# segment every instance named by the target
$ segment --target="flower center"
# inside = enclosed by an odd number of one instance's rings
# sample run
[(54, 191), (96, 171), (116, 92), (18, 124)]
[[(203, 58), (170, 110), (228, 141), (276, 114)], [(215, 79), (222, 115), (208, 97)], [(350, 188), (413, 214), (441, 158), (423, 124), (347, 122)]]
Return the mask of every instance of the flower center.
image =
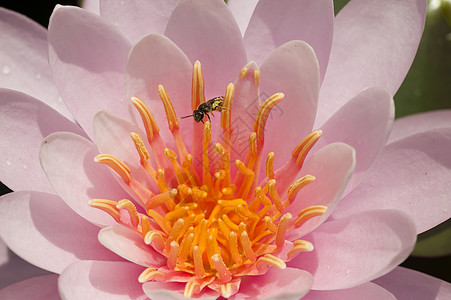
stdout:
[[(139, 213), (132, 201), (125, 199), (117, 202), (103, 199), (92, 199), (89, 204), (108, 213), (119, 223), (131, 228), (141, 235), (145, 243), (167, 258), (167, 265), (161, 268), (149, 267), (139, 277), (140, 283), (152, 280), (165, 281), (171, 272), (183, 272), (187, 276), (184, 296), (189, 297), (198, 293), (206, 286), (216, 290), (226, 298), (238, 290), (240, 276), (264, 274), (271, 266), (283, 269), (286, 262), (301, 252), (313, 250), (313, 246), (309, 241), (298, 240), (291, 242), (285, 240), (286, 231), (300, 227), (311, 218), (322, 215), (328, 207), (322, 206), (311, 206), (304, 209), (294, 219), (291, 213), (284, 213), (293, 202), (299, 190), (316, 179), (313, 175), (308, 175), (296, 180), (307, 154), (321, 135), (321, 131), (314, 131), (302, 140), (293, 151), (291, 160), (274, 173), (273, 167), (274, 153), (270, 152), (266, 159), (266, 179), (258, 184), (266, 121), (272, 108), (284, 98), (283, 93), (277, 93), (270, 97), (260, 106), (249, 141), (248, 154), (241, 160), (231, 161), (231, 149), (233, 133), (231, 119), (234, 85), (229, 83), (222, 104), (221, 121), (222, 141), (212, 144), (211, 137), (211, 124), (208, 120), (203, 124), (193, 121), (193, 155), (188, 152), (179, 130), (179, 123), (166, 90), (160, 84), (158, 91), (164, 105), (169, 127), (174, 139), (177, 151), (167, 148), (159, 134), (159, 129), (150, 111), (140, 99), (133, 97), (131, 101), (141, 116), (145, 128), (147, 139), (158, 167), (154, 168), (149, 162), (150, 155), (140, 136), (136, 133), (131, 133), (142, 166), (158, 187), (158, 193), (152, 192), (135, 178), (126, 164), (110, 154), (98, 154), (94, 161), (107, 165), (119, 175), (123, 181), (137, 197), (136, 201), (145, 209), (145, 213)], [(200, 63), (196, 61), (194, 65), (192, 107), (194, 111), (204, 101), (203, 88), (204, 82)], [(259, 73), (258, 69), (253, 75), (258, 84)], [(239, 75), (246, 76), (246, 66)], [(214, 156), (210, 152), (211, 146), (215, 151)], [(234, 167), (237, 171), (233, 176)]]

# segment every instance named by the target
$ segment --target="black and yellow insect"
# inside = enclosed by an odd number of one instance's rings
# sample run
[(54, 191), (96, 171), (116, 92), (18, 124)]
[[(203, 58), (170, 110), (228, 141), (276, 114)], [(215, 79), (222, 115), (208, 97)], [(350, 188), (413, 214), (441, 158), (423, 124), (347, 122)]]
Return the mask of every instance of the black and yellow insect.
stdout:
[(202, 103), (198, 106), (196, 110), (194, 110), (192, 115), (190, 115), (182, 117), (182, 119), (187, 118), (192, 116), (194, 118), (195, 122), (200, 122), (204, 123), (203, 119), (206, 115), (211, 123), (211, 120), (209, 114), (213, 112), (214, 111), (222, 111), (227, 109), (222, 106), (224, 98), (224, 97), (220, 96), (211, 99), (206, 102)]

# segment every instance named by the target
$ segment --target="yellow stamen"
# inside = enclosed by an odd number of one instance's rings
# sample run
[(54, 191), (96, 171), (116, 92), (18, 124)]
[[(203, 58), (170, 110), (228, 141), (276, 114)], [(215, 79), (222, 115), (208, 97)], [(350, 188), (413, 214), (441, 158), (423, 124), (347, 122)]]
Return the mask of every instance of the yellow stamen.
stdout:
[(161, 99), (163, 103), (167, 118), (170, 131), (173, 131), (174, 129), (179, 127), (179, 122), (178, 122), (176, 114), (172, 104), (166, 91), (163, 85), (159, 85), (158, 88), (158, 92)]
[(292, 156), (296, 158), (297, 158), (296, 163), (299, 167), (303, 167), (302, 166), (306, 157), (308, 153), (311, 149), (316, 143), (322, 135), (322, 131), (320, 130), (316, 130), (311, 133), (300, 142), (295, 148), (292, 152)]
[(210, 186), (212, 181), (210, 173), (210, 167), (209, 162), (208, 149), (210, 144), (211, 136), (211, 123), (208, 121), (204, 123), (203, 130), (203, 136), (202, 143), (203, 147), (202, 164), (202, 174), (203, 184)]
[(161, 252), (164, 249), (165, 239), (162, 234), (161, 232), (155, 231), (149, 231), (146, 235), (144, 241), (146, 244), (151, 245), (155, 249)]
[(124, 199), (118, 202), (116, 206), (119, 209), (125, 209), (128, 213), (130, 217), (130, 220), (134, 228), (138, 228), (137, 227), (139, 223), (139, 218), (136, 207), (135, 206), (130, 200)]
[(156, 271), (156, 269), (154, 268), (150, 267), (146, 269), (139, 275), (138, 280), (140, 283), (144, 283), (151, 280), (164, 280), (165, 276), (162, 272)]
[(148, 217), (145, 215), (140, 215), (141, 230), (141, 234), (144, 239), (145, 237), (149, 231), (150, 230), (150, 226)]
[(289, 187), (288, 192), (288, 199), (289, 204), (292, 204), (296, 197), (299, 191), (308, 184), (312, 182), (316, 179), (314, 176), (310, 175), (307, 175), (297, 180)]
[(266, 164), (266, 176), (270, 179), (274, 179), (274, 173), (273, 166), (274, 156), (275, 156), (274, 152), (270, 152), (267, 157)]
[(319, 205), (315, 205), (317, 206), (311, 206), (304, 209), (299, 212), (298, 217), (295, 222), (295, 227), (298, 228), (300, 227), (306, 222), (314, 217), (320, 216), (324, 214), (324, 213), (327, 209), (327, 206)]
[(245, 231), (241, 233), (240, 237), (240, 241), (244, 251), (247, 257), (251, 262), (255, 262), (257, 258), (255, 253), (252, 248), (251, 242), (248, 235), (246, 231)]
[(288, 214), (283, 215), (278, 225), (277, 231), (276, 234), (276, 244), (278, 249), (279, 249), (284, 245), (285, 239), (285, 234), (288, 227), (288, 225), (292, 218), (292, 216), (290, 213), (286, 213)]
[(261, 264), (265, 264), (281, 269), (285, 269), (286, 267), (286, 265), (284, 261), (278, 257), (275, 256), (270, 254), (266, 254), (262, 256), (257, 260), (257, 269), (260, 263)]
[(272, 179), (268, 181), (269, 192), (270, 196), (274, 203), (274, 204), (279, 211), (279, 212), (283, 212), (284, 208), (281, 201), (276, 189), (276, 180)]
[(287, 255), (289, 260), (290, 260), (297, 256), (299, 253), (304, 252), (308, 252), (313, 251), (313, 244), (307, 241), (301, 240), (297, 240), (293, 242), (294, 246), (293, 248), (288, 251)]
[(184, 291), (183, 296), (187, 298), (191, 298), (193, 295), (195, 293), (199, 291), (199, 283), (192, 281), (188, 281), (185, 286), (185, 287)]
[(136, 97), (131, 97), (131, 101), (139, 113), (142, 119), (145, 129), (146, 133), (149, 143), (153, 140), (154, 133), (159, 133), (159, 129), (152, 114), (145, 104), (140, 99)]
[(100, 163), (105, 164), (108, 166), (118, 174), (126, 184), (129, 184), (131, 180), (130, 172), (130, 168), (124, 163), (117, 158), (111, 155), (107, 154), (100, 154), (96, 156), (95, 156), (94, 160), (96, 163)]
[(264, 137), (264, 132), (265, 126), (271, 110), (277, 104), (284, 98), (284, 94), (282, 93), (276, 93), (266, 100), (260, 107), (253, 128), (254, 132), (256, 132), (258, 141), (263, 141)]
[(92, 207), (94, 207), (103, 211), (107, 213), (114, 218), (116, 222), (120, 223), (120, 219), (121, 217), (119, 212), (117, 208), (116, 207), (117, 203), (118, 202), (109, 200), (103, 199), (92, 199), (88, 201), (88, 204)]

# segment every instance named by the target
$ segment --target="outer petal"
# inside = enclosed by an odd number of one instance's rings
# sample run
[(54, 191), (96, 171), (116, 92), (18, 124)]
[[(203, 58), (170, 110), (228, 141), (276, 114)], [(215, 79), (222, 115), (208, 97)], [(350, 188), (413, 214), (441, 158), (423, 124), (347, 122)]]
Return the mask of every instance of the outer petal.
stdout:
[(357, 95), (342, 107), (321, 127), (323, 135), (315, 146), (316, 149), (328, 143), (340, 141), (352, 146), (356, 151), (356, 168), (350, 183), (347, 188), (347, 191), (351, 191), (354, 187), (358, 185), (362, 176), (370, 167), (383, 148), (390, 132), (394, 117), (394, 105), (393, 100), (390, 94), (384, 90), (379, 88), (370, 88)]
[(369, 0), (357, 1), (353, 0), (342, 9), (335, 19), (333, 44), (327, 72), (320, 92), (320, 106), (316, 124), (320, 125), (334, 112), (347, 101), (365, 88), (375, 86), (385, 88), (394, 96), (409, 69), (414, 57), (423, 31), (426, 11), (426, 0), (409, 0), (395, 1), (387, 0), (375, 1)]
[(177, 0), (154, 0), (150, 1), (146, 0), (130, 0), (124, 1), (116, 0), (110, 1), (100, 0), (100, 15), (105, 18), (113, 24), (118, 27), (121, 32), (124, 33), (133, 44), (137, 43), (142, 37), (150, 33), (163, 33), (166, 27), (169, 17), (177, 2)]
[(203, 73), (205, 78), (205, 86), (206, 94), (208, 99), (219, 95), (224, 94), (227, 84), (233, 81), (239, 71), (246, 63), (246, 55), (239, 29), (232, 15), (223, 0), (180, 0), (170, 18), (166, 29), (165, 34), (181, 48), (192, 62), (199, 60), (202, 64)]
[[(143, 286), (143, 290), (150, 299), (155, 300), (184, 300), (186, 299), (183, 295), (186, 283), (172, 282), (146, 282)], [(200, 298), (203, 300), (211, 300), (218, 299), (218, 293), (205, 287), (199, 294), (195, 294), (192, 298)]]
[(236, 300), (255, 299), (290, 299), (294, 300), (302, 298), (310, 289), (313, 282), (313, 278), (311, 274), (302, 270), (292, 268), (288, 268), (281, 270), (275, 268), (271, 268), (264, 275), (258, 276), (249, 276), (243, 277), (238, 293), (231, 297), (230, 299)]
[(90, 222), (99, 226), (106, 226), (116, 224), (110, 216), (103, 212), (88, 205), (88, 201), (94, 198), (109, 199), (117, 201), (128, 197), (127, 195), (115, 180), (106, 166), (95, 163), (93, 159), (98, 153), (96, 145), (82, 137), (69, 133), (59, 133), (52, 134), (46, 138), (41, 146), (40, 153), (40, 159), (42, 167), (56, 193), (78, 214)]
[(124, 101), (123, 78), (127, 57), (131, 46), (128, 40), (115, 28), (105, 20), (91, 13), (79, 8), (57, 6), (50, 20), (48, 37), (49, 45), (49, 62), (57, 86), (67, 106), (83, 129), (91, 136), (92, 130), (92, 118), (99, 109), (106, 109), (120, 116), (127, 116), (127, 105), (128, 101)]
[(382, 299), (386, 300), (393, 299), (393, 300), (397, 299), (390, 292), (383, 288), (371, 282), (368, 282), (361, 285), (352, 288), (336, 290), (324, 291), (311, 290), (303, 300), (333, 300), (338, 299), (355, 300), (359, 300), (363, 299), (368, 300), (378, 300)]
[(15, 253), (37, 266), (53, 272), (60, 273), (66, 266), (75, 261), (84, 259), (114, 260), (118, 258), (99, 244), (96, 238), (99, 229), (84, 220), (72, 211), (60, 198), (51, 194), (35, 192), (16, 192), (0, 197), (0, 233), (3, 240)]
[[(172, 103), (178, 117), (192, 114), (190, 99), (191, 99), (192, 66), (188, 58), (177, 45), (164, 36), (157, 34), (151, 34), (146, 36), (138, 43), (133, 47), (128, 60), (126, 69), (125, 78), (126, 98), (129, 99), (133, 96), (137, 97), (144, 101), (151, 111), (166, 141), (171, 141), (172, 137), (168, 129), (166, 114), (161, 100), (158, 93), (158, 85), (163, 85), (167, 91)], [(184, 132), (184, 136), (191, 136), (190, 131), (191, 126), (182, 126), (183, 129), (188, 131)], [(191, 143), (191, 139), (186, 140)], [(141, 124), (141, 121), (136, 122)]]
[(405, 137), (421, 132), (436, 128), (447, 127), (451, 127), (451, 110), (439, 110), (437, 111), (427, 112), (411, 115), (395, 120), (392, 130), (390, 134), (388, 142), (390, 143)]
[(53, 81), (52, 75), (49, 69), (47, 51), (47, 33), (46, 29), (28, 18), (15, 12), (0, 8), (0, 40), (3, 46), (0, 52), (1, 72), (2, 76), (1, 85), (2, 88), (8, 88), (20, 91), (39, 99), (47, 104), (68, 118), (72, 120), (72, 117), (67, 108), (62, 102), (57, 89)]
[(245, 1), (239, 0), (228, 0), (227, 4), (235, 19), (238, 25), (243, 36), (247, 28), (252, 15), (257, 4), (260, 0), (249, 0)]
[(451, 298), (451, 284), (449, 283), (433, 277), (416, 271), (400, 267), (396, 267), (393, 271), (382, 277), (375, 279), (373, 282), (387, 289), (395, 295), (399, 299), (430, 299), (443, 300)]
[(79, 127), (57, 112), (37, 99), (17, 91), (5, 89), (0, 89), (0, 149), (2, 165), (0, 169), (0, 177), (3, 183), (15, 191), (22, 190), (32, 190), (48, 192), (53, 192), (39, 164), (38, 155), (38, 150), (43, 138), (53, 132), (59, 130), (64, 130), (84, 135), (80, 127)]
[(318, 205), (323, 205), (328, 206), (327, 211), (321, 216), (310, 220), (297, 230), (289, 235), (298, 238), (308, 233), (325, 221), (333, 211), (345, 188), (352, 174), (355, 167), (355, 152), (353, 148), (343, 143), (334, 143), (326, 146), (318, 151), (306, 162), (301, 171), (299, 178), (308, 174), (315, 176), (316, 180), (300, 190), (294, 202), (286, 211), (291, 213), (295, 216), (303, 209), (309, 206)]
[(35, 266), (25, 261), (12, 252), (2, 240), (0, 237), (0, 289), (12, 284), (16, 283), (29, 278), (39, 276), (51, 274), (50, 272), (46, 271)]
[(288, 0), (277, 1), (267, 0), (260, 0), (255, 8), (244, 36), (244, 42), (248, 56), (248, 59), (252, 59), (260, 63), (275, 49), (286, 42), (293, 40), (303, 40), (312, 46), (318, 59), (320, 67), (322, 80), (326, 71), (332, 43), (334, 15), (333, 6), (333, 1), (329, 0), (315, 0), (317, 1), (303, 0), (296, 1)]
[(82, 3), (82, 7), (87, 10), (99, 15), (100, 13), (100, 5), (99, 0), (83, 0)]
[(9, 286), (1, 290), (0, 291), (0, 299), (23, 299), (46, 300), (57, 300), (61, 299), (59, 295), (57, 285), (58, 275), (54, 274), (36, 277), (25, 280)]
[(264, 156), (267, 152), (274, 151), (277, 155), (274, 166), (276, 168), (291, 158), (291, 152), (297, 144), (311, 131), (316, 113), (319, 89), (319, 66), (313, 50), (309, 45), (301, 41), (291, 41), (277, 48), (265, 61), (261, 67), (261, 95), (262, 101), (269, 97), (274, 93), (281, 92), (285, 94), (285, 98), (272, 110), (271, 114), (268, 118), (268, 125), (265, 130), (265, 145)]
[(326, 222), (310, 234), (303, 238), (313, 243), (315, 250), (311, 252), (301, 254), (287, 265), (309, 271), (314, 277), (313, 290), (328, 290), (348, 288), (367, 282), (388, 272), (405, 259), (413, 249), (416, 237), (415, 226), (412, 219), (408, 215), (396, 210), (372, 210), (345, 218)]
[(340, 202), (340, 205), (333, 215), (338, 218), (367, 210), (382, 208), (394, 208), (402, 210), (412, 216), (415, 221), (418, 233), (422, 232), (437, 225), (451, 217), (450, 187), (451, 183), (451, 158), (450, 154), (451, 144), (451, 128), (443, 128), (420, 133), (410, 136), (395, 142), (386, 147), (380, 157), (361, 183), (356, 189)]
[(98, 236), (100, 243), (110, 250), (124, 258), (134, 263), (147, 267), (152, 267), (156, 268), (162, 266), (166, 262), (166, 258), (158, 253), (150, 246), (145, 244), (142, 237), (136, 232), (122, 225), (117, 225), (104, 228), (100, 231)]
[(126, 262), (86, 261), (81, 261), (73, 264), (66, 268), (58, 280), (58, 287), (63, 299), (69, 300), (88, 299), (122, 300), (135, 299), (147, 299), (142, 291), (141, 286), (137, 279), (139, 275), (144, 269), (140, 266)]

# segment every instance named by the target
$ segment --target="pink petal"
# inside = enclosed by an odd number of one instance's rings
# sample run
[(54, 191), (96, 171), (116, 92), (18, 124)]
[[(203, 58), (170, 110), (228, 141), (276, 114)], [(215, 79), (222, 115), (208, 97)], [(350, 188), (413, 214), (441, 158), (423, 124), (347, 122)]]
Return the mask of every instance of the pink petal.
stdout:
[(46, 136), (51, 133), (58, 130), (64, 130), (76, 133), (82, 135), (84, 134), (79, 127), (57, 112), (37, 99), (17, 91), (5, 89), (0, 89), (0, 146), (1, 160), (0, 177), (3, 183), (15, 191), (22, 190), (33, 190), (53, 193), (53, 189), (50, 186), (47, 179), (40, 166), (38, 156), (38, 150), (42, 140)]
[(261, 97), (263, 101), (275, 93), (280, 92), (284, 93), (285, 97), (272, 111), (269, 117), (265, 131), (265, 149), (263, 152), (265, 158), (267, 152), (274, 151), (276, 154), (274, 164), (275, 170), (291, 158), (291, 153), (295, 146), (311, 131), (316, 113), (319, 88), (319, 69), (318, 62), (312, 48), (304, 42), (300, 41), (291, 41), (277, 48), (264, 62), (261, 67)]
[(399, 299), (432, 299), (443, 300), (451, 298), (451, 284), (449, 283), (425, 274), (412, 270), (400, 267), (396, 267), (393, 271), (382, 277), (375, 279), (373, 282), (385, 288), (394, 294)]
[(356, 168), (350, 183), (347, 188), (347, 192), (350, 191), (359, 184), (362, 176), (370, 167), (383, 148), (389, 134), (394, 117), (394, 105), (392, 97), (385, 90), (378, 88), (370, 88), (357, 95), (343, 106), (321, 127), (323, 134), (314, 148), (322, 147), (328, 143), (340, 141), (352, 146), (356, 151)]
[(238, 25), (243, 36), (247, 28), (252, 15), (257, 4), (260, 0), (249, 0), (245, 1), (239, 0), (228, 0), (227, 4), (235, 19)]
[[(178, 117), (192, 114), (191, 103), (191, 97), (192, 65), (189, 60), (176, 44), (164, 36), (157, 34), (151, 34), (146, 36), (134, 46), (130, 54), (127, 64), (125, 76), (125, 81), (126, 97), (128, 100), (133, 96), (137, 97), (144, 101), (151, 111), (159, 127), (166, 142), (172, 141), (172, 137), (169, 131), (165, 112), (162, 101), (159, 96), (158, 91), (158, 85), (163, 85), (169, 96)], [(191, 126), (180, 126), (184, 131), (184, 136), (191, 136)], [(141, 124), (141, 119), (138, 117), (138, 123)], [(191, 137), (186, 141), (191, 143)], [(181, 124), (186, 121), (180, 120)]]
[(12, 11), (0, 7), (0, 41), (3, 46), (0, 55), (2, 76), (1, 87), (17, 90), (39, 99), (68, 118), (72, 120), (72, 117), (67, 108), (62, 102), (57, 89), (53, 81), (52, 75), (49, 68), (47, 50), (47, 32), (45, 28), (24, 16)]
[(392, 130), (390, 134), (388, 142), (390, 143), (405, 137), (421, 132), (436, 128), (447, 127), (451, 127), (451, 110), (436, 110), (438, 111), (425, 112), (417, 114), (411, 115), (395, 120)]
[(117, 0), (113, 1), (109, 0), (108, 1), (100, 0), (100, 15), (105, 18), (113, 24), (134, 44), (138, 42), (142, 37), (150, 33), (163, 33), (165, 29), (170, 16), (177, 2), (176, 0), (155, 0), (151, 1), (145, 0), (129, 0), (125, 1)]
[(451, 167), (451, 158), (450, 154), (451, 144), (451, 128), (442, 128), (419, 133), (399, 140), (386, 147), (379, 158), (358, 187), (340, 202), (340, 206), (334, 213), (334, 217), (341, 217), (372, 209), (383, 208), (393, 208), (401, 210), (412, 216), (415, 221), (418, 234), (437, 225), (451, 217), (450, 185)]
[(209, 1), (201, 0), (180, 0), (170, 18), (164, 34), (177, 44), (186, 54), (193, 64), (197, 59), (202, 63), (202, 67), (205, 80), (205, 87), (207, 99), (224, 94), (227, 85), (234, 80), (238, 72), (246, 63), (246, 55), (240, 31), (231, 13), (224, 2), (220, 0)]
[(372, 210), (344, 218), (326, 222), (309, 235), (302, 239), (312, 242), (315, 248), (312, 252), (302, 253), (287, 265), (309, 271), (314, 277), (313, 290), (330, 290), (348, 288), (367, 282), (390, 271), (405, 259), (413, 249), (416, 237), (415, 226), (412, 219), (403, 212), (395, 210)]
[[(146, 135), (136, 125), (125, 119), (116, 116), (104, 111), (99, 111), (95, 116), (93, 121), (94, 127), (94, 138), (100, 152), (110, 154), (118, 158), (128, 166), (131, 170), (131, 176), (137, 180), (146, 187), (155, 193), (158, 191), (156, 186), (140, 163), (140, 157), (136, 149), (133, 141), (130, 135), (131, 131), (137, 133), (143, 140), (147, 149), (151, 149), (146, 140)], [(133, 194), (118, 176), (119, 183), (132, 195)]]
[(17, 283), (0, 290), (0, 299), (22, 299), (45, 300), (57, 300), (61, 299), (58, 292), (57, 282), (58, 280), (58, 275), (54, 274), (49, 275), (41, 276), (31, 278)]
[(85, 10), (78, 8), (57, 6), (50, 20), (48, 37), (49, 45), (49, 62), (57, 86), (66, 104), (78, 122), (88, 134), (92, 137), (92, 118), (98, 110), (107, 108), (111, 112), (121, 116), (128, 116), (127, 106), (128, 102), (122, 99), (124, 94), (123, 85), (123, 75), (128, 54), (131, 46), (128, 40), (115, 28), (105, 20)]
[(319, 111), (316, 124), (320, 125), (341, 106), (352, 97), (366, 88), (375, 86), (387, 89), (391, 95), (395, 94), (410, 67), (416, 52), (423, 31), (426, 11), (426, 1), (418, 0), (404, 0), (400, 1), (382, 0), (378, 1), (364, 0), (362, 1), (352, 1), (340, 11), (335, 20), (333, 42), (328, 69), (321, 89)]
[(72, 264), (64, 270), (59, 279), (58, 286), (60, 292), (63, 299), (70, 300), (86, 299), (111, 300), (147, 299), (142, 290), (141, 285), (137, 279), (140, 274), (144, 269), (143, 267), (127, 262), (95, 261), (81, 261)]
[(313, 278), (311, 274), (305, 271), (292, 268), (287, 268), (283, 270), (275, 268), (270, 268), (266, 274), (259, 276), (249, 276), (243, 277), (238, 293), (231, 297), (230, 299), (236, 300), (255, 299), (299, 299), (305, 295), (310, 289), (313, 282)]
[(51, 274), (51, 273), (35, 266), (29, 263), (22, 259), (9, 249), (0, 237), (0, 289), (1, 289), (7, 286), (29, 278), (39, 276)]
[[(184, 300), (186, 299), (183, 295), (186, 283), (172, 282), (147, 282), (143, 284), (143, 289), (146, 294), (150, 299), (155, 300)], [(205, 288), (198, 294), (194, 294), (191, 298), (200, 298), (203, 300), (211, 300), (218, 299), (218, 293), (214, 291), (207, 288)]]
[(96, 145), (82, 137), (77, 135), (65, 132), (61, 132), (52, 134), (46, 138), (41, 146), (40, 153), (40, 159), (42, 167), (56, 193), (78, 214), (90, 222), (101, 227), (117, 224), (112, 217), (105, 213), (88, 205), (88, 201), (93, 198), (108, 199), (117, 201), (126, 198), (128, 196), (117, 183), (106, 166), (95, 163), (94, 158), (98, 153)]
[(267, 56), (279, 46), (291, 40), (302, 40), (311, 45), (314, 50), (319, 62), (321, 73), (321, 80), (323, 79), (327, 68), (332, 42), (334, 16), (333, 5), (333, 1), (329, 0), (318, 0), (314, 1), (306, 0), (295, 1), (287, 0), (278, 1), (266, 0), (260, 0), (255, 8), (244, 36), (244, 42), (249, 59), (253, 59), (258, 63), (262, 63)]
[(118, 255), (134, 263), (147, 267), (152, 267), (156, 268), (165, 264), (167, 260), (150, 246), (145, 244), (142, 237), (135, 231), (122, 225), (116, 225), (109, 227), (103, 228), (99, 233), (98, 237), (101, 244)]
[(390, 292), (383, 288), (371, 282), (368, 282), (352, 288), (336, 290), (319, 291), (315, 290), (311, 290), (303, 299), (308, 300), (333, 300), (338, 299), (355, 300), (359, 300), (363, 299), (368, 300), (379, 300), (383, 299), (386, 300), (393, 299), (393, 300), (397, 299)]
[(97, 239), (98, 228), (87, 222), (75, 213), (58, 197), (51, 194), (36, 192), (16, 192), (2, 196), (0, 203), (0, 233), (2, 238), (11, 249), (24, 259), (41, 268), (54, 272), (59, 273), (72, 262), (84, 259), (117, 260), (117, 256), (101, 246)]
[[(262, 100), (267, 100), (265, 99), (260, 99), (260, 81), (255, 79), (255, 74), (259, 74), (260, 71), (256, 63), (252, 61), (242, 68), (247, 70), (245, 74), (240, 74), (235, 81), (235, 89), (232, 106), (231, 115), (231, 123), (233, 130), (233, 136), (231, 148), (231, 160), (232, 162), (238, 159), (243, 159), (249, 149), (249, 137), (252, 132), (254, 132), (253, 127)], [(224, 133), (219, 122), (218, 121), (216, 133), (220, 136)], [(217, 140), (220, 140), (219, 136)]]
[(355, 167), (355, 152), (353, 148), (343, 143), (334, 143), (326, 146), (315, 153), (306, 162), (298, 176), (300, 178), (306, 175), (311, 175), (315, 176), (316, 180), (300, 190), (294, 202), (286, 211), (292, 213), (293, 216), (297, 216), (300, 211), (307, 207), (315, 205), (322, 205), (329, 206), (324, 215), (310, 220), (297, 230), (291, 233), (290, 236), (298, 238), (308, 233), (325, 221), (333, 211), (345, 188), (352, 174)]
[(98, 15), (100, 14), (100, 0), (83, 0), (81, 3), (83, 8), (89, 11)]

